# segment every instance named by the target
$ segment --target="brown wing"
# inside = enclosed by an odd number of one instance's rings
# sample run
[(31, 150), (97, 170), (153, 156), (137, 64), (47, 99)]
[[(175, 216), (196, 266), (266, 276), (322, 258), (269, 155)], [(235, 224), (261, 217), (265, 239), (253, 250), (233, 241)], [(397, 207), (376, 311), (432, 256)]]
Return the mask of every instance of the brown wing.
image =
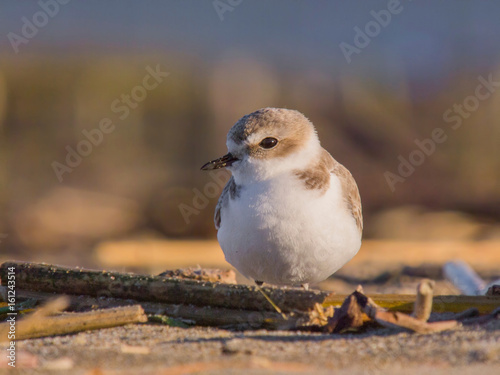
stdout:
[(349, 170), (339, 163), (324, 149), (324, 154), (328, 154), (322, 157), (330, 160), (330, 172), (336, 174), (340, 181), (343, 191), (344, 200), (346, 201), (348, 208), (351, 212), (356, 222), (359, 231), (362, 233), (363, 227), (363, 223), (361, 199), (357, 185), (352, 175)]

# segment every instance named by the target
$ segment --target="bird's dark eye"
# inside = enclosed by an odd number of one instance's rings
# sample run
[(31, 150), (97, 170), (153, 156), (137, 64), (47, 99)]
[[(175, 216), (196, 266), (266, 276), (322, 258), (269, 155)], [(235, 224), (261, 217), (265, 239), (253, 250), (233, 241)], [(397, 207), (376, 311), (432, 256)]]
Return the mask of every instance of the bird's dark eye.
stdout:
[(262, 140), (259, 145), (263, 148), (266, 149), (270, 149), (276, 146), (278, 142), (279, 141), (275, 138), (271, 137), (267, 137)]

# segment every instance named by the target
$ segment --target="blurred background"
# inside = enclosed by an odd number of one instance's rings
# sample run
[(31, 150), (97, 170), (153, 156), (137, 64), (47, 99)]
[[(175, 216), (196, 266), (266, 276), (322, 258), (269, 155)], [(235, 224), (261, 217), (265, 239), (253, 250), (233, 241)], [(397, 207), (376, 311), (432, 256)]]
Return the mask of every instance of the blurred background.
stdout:
[[(304, 2), (242, 0), (188, 1), (39, 1), (5, 1), (0, 3), (0, 257), (55, 262), (59, 264), (153, 270), (198, 264), (224, 267), (223, 255), (214, 240), (213, 212), (227, 173), (209, 174), (199, 171), (200, 165), (225, 153), (225, 134), (240, 117), (262, 107), (283, 107), (300, 110), (316, 125), (323, 146), (353, 173), (360, 189), (365, 220), (365, 244), (359, 255), (369, 254), (369, 247), (386, 242), (401, 244), (425, 241), (434, 254), (439, 242), (497, 244), (500, 238), (500, 49), (498, 45), (500, 2), (434, 1), (312, 1)], [(397, 245), (392, 253), (404, 253), (404, 247)], [(408, 259), (420, 251), (414, 246)]]

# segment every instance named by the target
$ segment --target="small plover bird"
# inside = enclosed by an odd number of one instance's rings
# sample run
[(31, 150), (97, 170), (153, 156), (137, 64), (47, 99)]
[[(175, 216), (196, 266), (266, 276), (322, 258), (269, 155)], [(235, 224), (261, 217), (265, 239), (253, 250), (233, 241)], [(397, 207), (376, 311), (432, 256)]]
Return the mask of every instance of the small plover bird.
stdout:
[(343, 266), (357, 253), (360, 247), (363, 227), (361, 201), (356, 183), (350, 172), (333, 158), (321, 145), (313, 124), (299, 111), (277, 108), (263, 108), (243, 117), (231, 128), (227, 136), (227, 154), (204, 165), (201, 170), (228, 168), (232, 176), (223, 190), (217, 205), (214, 217), (218, 240), (228, 262), (246, 277), (254, 279), (258, 284), (264, 282), (277, 285), (304, 286), (324, 280)]

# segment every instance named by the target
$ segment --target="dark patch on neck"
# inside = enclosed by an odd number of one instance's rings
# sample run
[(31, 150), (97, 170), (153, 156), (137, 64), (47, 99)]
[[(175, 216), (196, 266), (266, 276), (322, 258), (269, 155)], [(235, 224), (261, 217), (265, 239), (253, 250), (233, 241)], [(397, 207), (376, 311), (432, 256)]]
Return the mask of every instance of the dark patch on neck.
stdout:
[(303, 181), (306, 189), (311, 190), (319, 190), (323, 194), (327, 191), (330, 186), (330, 172), (333, 166), (333, 159), (327, 152), (323, 150), (321, 156), (315, 165), (308, 169), (294, 171), (294, 173), (299, 179)]
[(311, 170), (296, 171), (295, 174), (300, 180), (303, 180), (306, 189), (311, 190), (320, 190), (324, 193), (329, 187), (330, 183), (330, 174), (323, 170), (317, 169)]

